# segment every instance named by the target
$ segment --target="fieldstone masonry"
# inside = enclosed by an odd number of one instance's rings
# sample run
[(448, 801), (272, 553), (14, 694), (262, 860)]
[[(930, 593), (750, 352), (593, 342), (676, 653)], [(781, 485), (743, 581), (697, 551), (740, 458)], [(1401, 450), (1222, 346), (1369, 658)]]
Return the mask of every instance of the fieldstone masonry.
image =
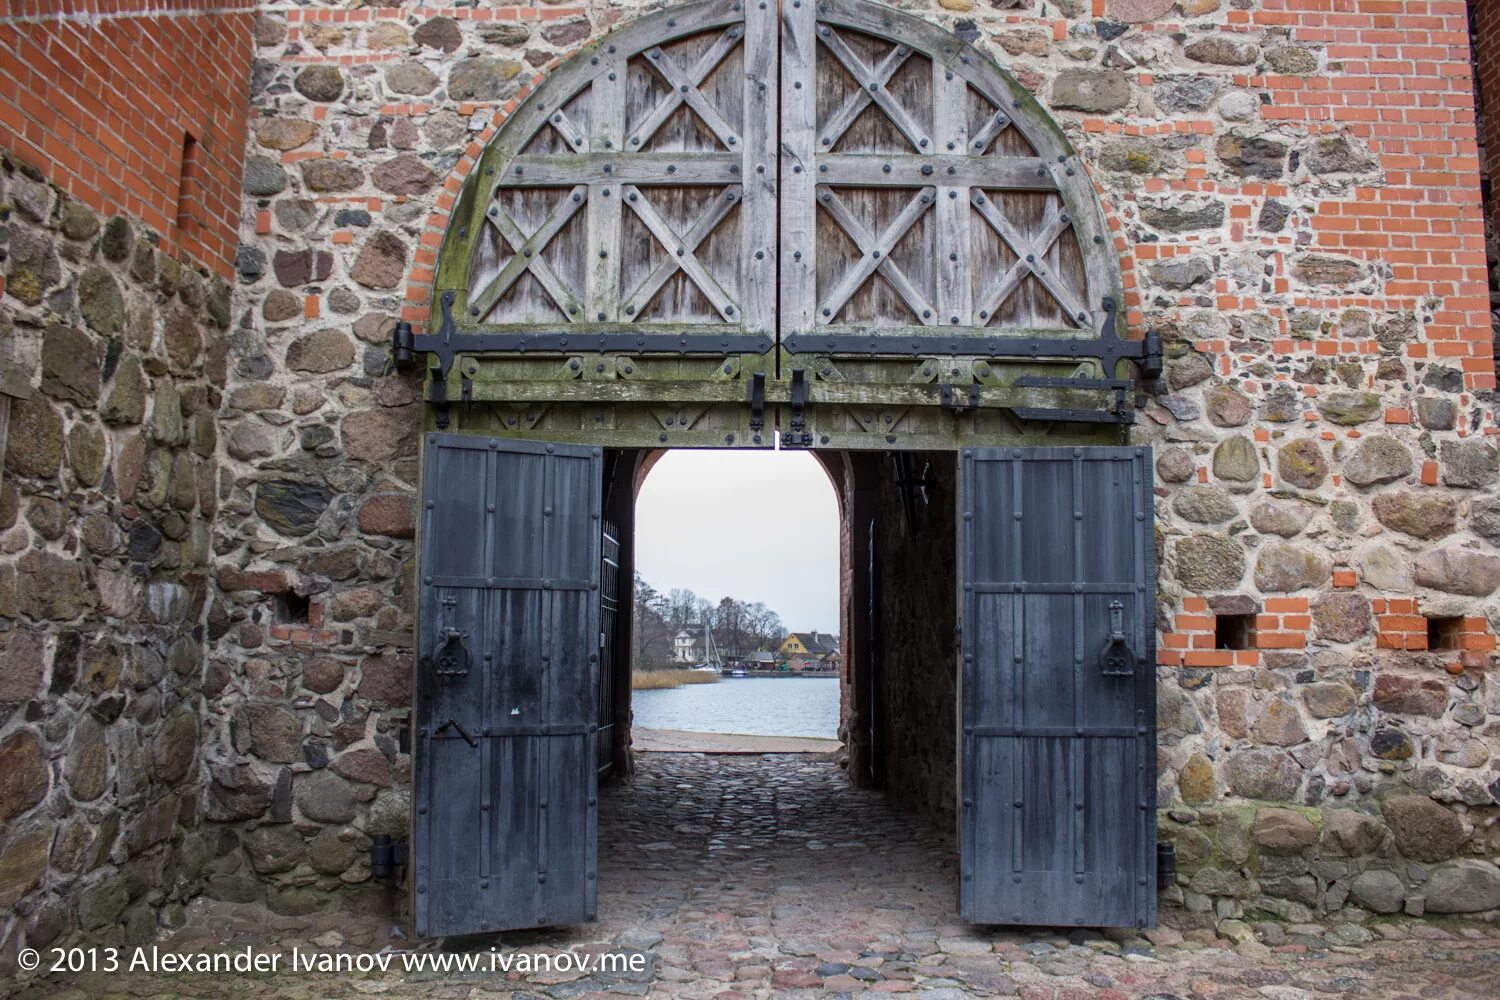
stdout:
[(0, 259), (6, 261), (0, 331), (6, 354), (35, 374), (29, 398), (11, 399), (0, 511), (0, 818), (0, 911), (5, 914), (0, 965), (9, 964), (22, 941), (38, 949), (77, 931), (149, 940), (160, 921), (178, 922), (184, 902), (199, 891), (208, 848), (201, 825), (205, 694), (203, 617), (211, 595), (212, 524), (219, 503), (218, 427), (230, 316), (230, 285), (159, 250), (156, 237), (120, 215), (104, 219), (9, 159), (0, 160)]
[[(0, 538), (0, 593), (9, 619), (0, 739), (0, 905), (14, 914), (8, 946), (147, 915), (196, 889), (289, 912), (389, 902), (368, 878), (368, 838), (406, 832), (412, 775), (403, 737), (411, 686), (418, 379), (389, 372), (385, 346), (397, 318), (427, 323), (436, 250), (465, 171), (504, 115), (559, 58), (648, 5), (534, 3), (479, 7), (265, 3), (255, 21), (251, 132), (234, 294), (163, 257), (126, 219), (99, 220), (7, 167), (4, 323), (38, 362), (37, 393), (12, 409)], [(1341, 4), (1339, 16), (1312, 0), (943, 0), (900, 3), (973, 38), (1051, 108), (1094, 172), (1126, 271), (1130, 327), (1160, 331), (1169, 347), (1166, 376), (1141, 398), (1135, 440), (1157, 449), (1160, 830), (1176, 845), (1180, 877), (1164, 894), (1164, 921), (1205, 924), (1254, 914), (1358, 923), (1373, 914), (1500, 910), (1500, 683), (1493, 672), (1500, 578), (1500, 471), (1468, 44), (1462, 0)], [(896, 730), (890, 774), (905, 784), (951, 780), (952, 744)], [(897, 658), (933, 679), (922, 692), (953, 690), (954, 661), (942, 641), (922, 653), (914, 630)], [(901, 795), (941, 815), (952, 793), (926, 785)], [(923, 547), (893, 530), (882, 542), (892, 554)]]

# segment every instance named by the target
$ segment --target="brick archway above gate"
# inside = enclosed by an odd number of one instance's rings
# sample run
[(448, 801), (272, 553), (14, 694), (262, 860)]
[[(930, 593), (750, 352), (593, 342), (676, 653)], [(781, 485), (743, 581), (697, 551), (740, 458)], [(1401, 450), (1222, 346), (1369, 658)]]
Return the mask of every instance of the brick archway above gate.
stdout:
[(935, 447), (966, 441), (1098, 436), (1086, 429), (1129, 422), (1127, 359), (1154, 365), (1152, 346), (1126, 337), (1119, 261), (1088, 173), (1056, 124), (1023, 87), (968, 42), (924, 21), (863, 0), (784, 3), (707, 0), (656, 13), (603, 37), (562, 64), (517, 108), (480, 153), (459, 195), (439, 254), (430, 330), (413, 345), (431, 354), (430, 398), (444, 408), (457, 401), (495, 403), (474, 429), (522, 436), (563, 431), (614, 444), (770, 447), (777, 425), (785, 444), (834, 447)]

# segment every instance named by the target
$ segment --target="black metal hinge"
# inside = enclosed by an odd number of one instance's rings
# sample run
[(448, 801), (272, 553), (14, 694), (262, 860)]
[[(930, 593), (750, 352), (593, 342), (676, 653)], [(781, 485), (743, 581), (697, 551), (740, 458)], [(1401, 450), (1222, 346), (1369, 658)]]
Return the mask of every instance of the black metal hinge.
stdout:
[(405, 868), (408, 863), (408, 844), (404, 841), (394, 841), (390, 835), (378, 834), (372, 837), (370, 852), (370, 873), (373, 878), (388, 878), (395, 874), (396, 868)]

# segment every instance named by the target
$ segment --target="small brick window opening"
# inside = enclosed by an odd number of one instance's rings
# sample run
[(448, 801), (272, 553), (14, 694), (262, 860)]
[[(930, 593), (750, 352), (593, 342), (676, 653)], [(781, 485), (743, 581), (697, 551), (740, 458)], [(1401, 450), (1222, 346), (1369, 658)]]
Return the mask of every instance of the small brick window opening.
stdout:
[(1217, 614), (1215, 618), (1215, 648), (1222, 650), (1249, 650), (1253, 648), (1253, 639), (1255, 614)]
[(179, 234), (185, 236), (193, 234), (197, 209), (201, 199), (201, 169), (199, 144), (197, 138), (190, 132), (184, 131), (180, 165), (179, 183), (175, 222)]
[(310, 598), (292, 593), (288, 593), (276, 596), (275, 603), (276, 624), (309, 624), (310, 608)]
[(1461, 617), (1427, 617), (1427, 649), (1434, 651), (1464, 650), (1463, 638), (1465, 631), (1465, 619)]

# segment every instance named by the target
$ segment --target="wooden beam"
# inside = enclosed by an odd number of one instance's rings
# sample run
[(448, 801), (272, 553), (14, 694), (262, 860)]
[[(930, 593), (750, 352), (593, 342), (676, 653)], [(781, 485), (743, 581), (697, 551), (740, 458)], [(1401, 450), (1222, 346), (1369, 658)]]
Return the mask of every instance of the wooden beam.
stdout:
[(1040, 158), (986, 156), (982, 157), (863, 154), (820, 154), (816, 159), (816, 179), (818, 183), (867, 187), (907, 187), (935, 184), (1003, 190), (1032, 191), (1057, 191), (1059, 186)]
[(686, 185), (737, 183), (741, 180), (742, 156), (737, 152), (711, 153), (654, 153), (623, 155), (596, 152), (582, 155), (516, 156), (505, 169), (498, 186), (504, 188), (553, 187), (589, 184), (617, 183)]

